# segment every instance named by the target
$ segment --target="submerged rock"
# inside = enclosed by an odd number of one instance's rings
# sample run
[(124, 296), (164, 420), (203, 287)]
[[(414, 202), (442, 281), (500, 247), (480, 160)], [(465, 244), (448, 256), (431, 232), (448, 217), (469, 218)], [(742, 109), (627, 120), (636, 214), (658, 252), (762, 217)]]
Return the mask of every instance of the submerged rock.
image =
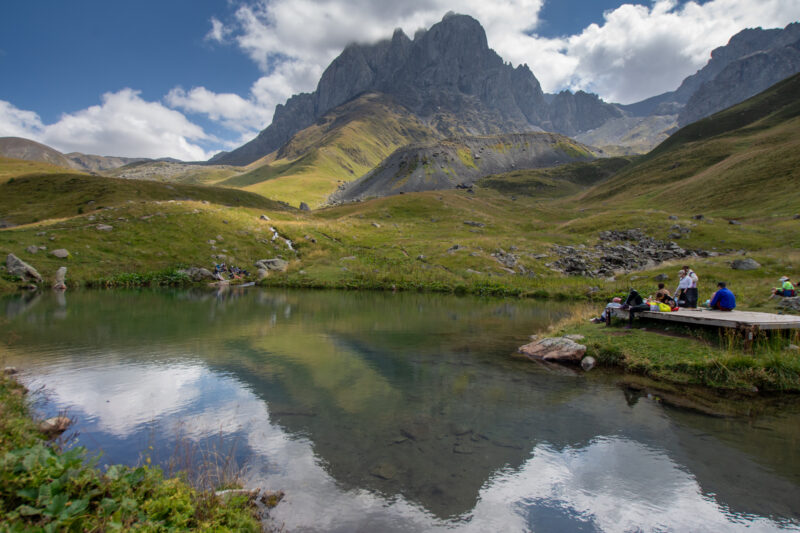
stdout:
[(596, 360), (591, 356), (585, 356), (581, 361), (581, 368), (585, 371), (589, 371), (593, 369), (596, 365)]
[(71, 423), (71, 419), (64, 416), (56, 416), (43, 421), (39, 425), (39, 430), (50, 438), (54, 437), (64, 432), (68, 428)]

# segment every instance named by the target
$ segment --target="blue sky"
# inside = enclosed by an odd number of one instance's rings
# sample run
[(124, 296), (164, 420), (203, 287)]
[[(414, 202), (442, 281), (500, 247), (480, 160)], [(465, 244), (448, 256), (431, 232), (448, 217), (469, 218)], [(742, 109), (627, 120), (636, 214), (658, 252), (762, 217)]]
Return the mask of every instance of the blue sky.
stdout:
[(606, 100), (628, 103), (676, 88), (682, 78), (703, 66), (711, 50), (747, 26), (781, 27), (800, 18), (800, 3), (795, 0), (710, 0), (698, 3), (664, 0), (629, 3), (607, 0), (409, 0), (399, 5), (393, 0), (186, 0), (122, 2), (93, 0), (33, 0), (0, 4), (0, 134), (33, 138), (61, 150), (115, 155), (201, 159), (243, 143), (269, 124), (275, 106), (296, 92), (313, 90), (321, 72), (349, 41), (372, 42), (389, 36), (396, 26), (409, 33), (437, 22), (449, 10), (473, 15), (485, 26), (490, 45), (508, 61), (528, 64), (547, 91), (584, 89), (596, 92)]

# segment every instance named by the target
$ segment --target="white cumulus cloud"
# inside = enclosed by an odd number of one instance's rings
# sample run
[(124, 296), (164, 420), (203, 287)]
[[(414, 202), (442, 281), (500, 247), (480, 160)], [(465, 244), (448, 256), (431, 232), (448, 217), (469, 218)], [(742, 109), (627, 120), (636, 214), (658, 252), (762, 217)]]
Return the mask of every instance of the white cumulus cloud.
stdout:
[(563, 61), (572, 63), (573, 73), (561, 72), (554, 76), (549, 75), (546, 64), (534, 60), (530, 63), (546, 87), (553, 89), (565, 86), (575, 89), (584, 89), (599, 93), (605, 100), (630, 103), (676, 88), (682, 80), (704, 66), (714, 48), (725, 45), (733, 35), (748, 27), (779, 28), (800, 18), (800, 3), (792, 0), (712, 0), (701, 4), (694, 2), (679, 5), (672, 0), (658, 0), (650, 6), (625, 4), (605, 14), (603, 25), (591, 24), (579, 34), (561, 39)]
[(0, 100), (0, 137), (16, 137), (31, 138), (39, 135), (43, 127), (40, 117), (35, 112), (18, 109), (9, 102)]
[(126, 88), (117, 92), (102, 94), (101, 103), (76, 112), (62, 115), (57, 122), (44, 125), (36, 113), (19, 109), (7, 102), (0, 102), (0, 134), (18, 136), (33, 139), (66, 153), (75, 151), (92, 154), (150, 158), (171, 157), (186, 160), (206, 160), (210, 155), (196, 142), (203, 141), (214, 143), (219, 141), (206, 133), (203, 128), (189, 121), (182, 113), (156, 102), (149, 102), (142, 99), (138, 91)]

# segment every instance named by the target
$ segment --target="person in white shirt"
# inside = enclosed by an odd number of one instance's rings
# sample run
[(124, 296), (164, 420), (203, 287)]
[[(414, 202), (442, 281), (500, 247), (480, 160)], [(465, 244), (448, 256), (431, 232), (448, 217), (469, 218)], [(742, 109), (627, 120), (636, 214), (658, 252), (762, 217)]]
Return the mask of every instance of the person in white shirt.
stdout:
[(691, 285), (686, 292), (686, 308), (696, 308), (698, 300), (698, 291), (697, 284), (699, 280), (696, 274), (688, 265), (684, 265), (682, 268), (686, 275), (691, 281)]
[(688, 292), (692, 285), (692, 280), (685, 270), (680, 270), (679, 275), (680, 279), (679, 284), (674, 293), (676, 295), (675, 299), (679, 307), (687, 307), (689, 303), (688, 300)]

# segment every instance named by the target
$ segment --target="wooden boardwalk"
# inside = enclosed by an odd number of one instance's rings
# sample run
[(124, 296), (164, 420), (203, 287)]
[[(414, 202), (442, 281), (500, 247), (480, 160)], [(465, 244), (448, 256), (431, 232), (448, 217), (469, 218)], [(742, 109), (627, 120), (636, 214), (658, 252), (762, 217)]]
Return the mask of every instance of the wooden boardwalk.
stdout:
[[(636, 313), (636, 317), (694, 325), (711, 326), (749, 330), (773, 330), (800, 329), (800, 316), (782, 315), (760, 312), (738, 311), (734, 310), (729, 312), (706, 309), (686, 309), (682, 308), (676, 312), (661, 312), (645, 311)], [(619, 309), (610, 309), (616, 317), (628, 319), (629, 315), (628, 311)]]

